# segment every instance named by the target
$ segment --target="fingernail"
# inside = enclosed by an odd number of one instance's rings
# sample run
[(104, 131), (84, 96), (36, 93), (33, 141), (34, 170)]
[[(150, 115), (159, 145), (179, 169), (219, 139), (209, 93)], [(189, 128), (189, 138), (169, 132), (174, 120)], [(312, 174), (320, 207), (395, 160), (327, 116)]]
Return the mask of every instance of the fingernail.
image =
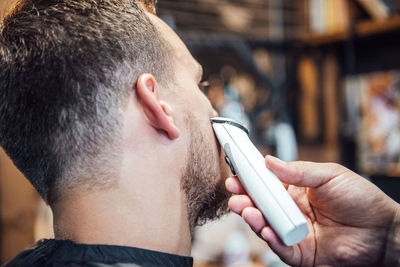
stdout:
[(233, 181), (231, 180), (234, 180), (230, 177), (228, 177), (225, 181), (225, 186), (226, 188), (230, 188), (231, 185)]
[(267, 227), (264, 227), (261, 231), (260, 233), (262, 238), (267, 241), (270, 239), (270, 232)]
[(226, 178), (225, 182), (230, 182), (234, 179), (231, 177), (227, 177), (229, 178)]

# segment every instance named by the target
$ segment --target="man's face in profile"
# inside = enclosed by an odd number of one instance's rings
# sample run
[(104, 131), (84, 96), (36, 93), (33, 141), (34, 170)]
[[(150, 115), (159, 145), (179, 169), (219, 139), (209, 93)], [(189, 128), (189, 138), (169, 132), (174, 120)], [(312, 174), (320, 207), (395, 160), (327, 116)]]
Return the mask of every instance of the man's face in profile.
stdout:
[(230, 175), (227, 167), (223, 162), (222, 152), (214, 134), (210, 121), (210, 117), (215, 117), (217, 114), (204, 94), (199, 88), (199, 84), (202, 78), (202, 69), (198, 62), (194, 59), (182, 41), (173, 30), (168, 27), (161, 19), (153, 15), (149, 14), (151, 20), (158, 29), (172, 50), (170, 58), (173, 68), (175, 76), (174, 88), (170, 89), (175, 91), (175, 103), (184, 119), (188, 137), (188, 141), (186, 145), (187, 153), (187, 159), (186, 166), (182, 172), (182, 187), (186, 195), (188, 208), (190, 226), (192, 230), (197, 225), (205, 223), (206, 221), (220, 216), (227, 212), (227, 205), (228, 193), (224, 188), (224, 179)]

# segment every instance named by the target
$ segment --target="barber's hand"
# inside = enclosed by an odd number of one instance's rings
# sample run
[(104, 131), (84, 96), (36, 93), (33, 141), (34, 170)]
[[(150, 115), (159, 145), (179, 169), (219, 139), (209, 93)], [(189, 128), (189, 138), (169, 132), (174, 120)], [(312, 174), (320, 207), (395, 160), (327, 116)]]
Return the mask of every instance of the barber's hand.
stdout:
[(290, 247), (284, 245), (265, 220), (260, 211), (256, 208), (236, 177), (226, 179), (226, 188), (234, 194), (229, 201), (229, 206), (232, 211), (241, 215), (254, 231), (268, 243), (272, 250), (280, 256), (283, 261), (292, 266), (318, 266), (322, 265), (347, 266), (381, 266), (385, 256), (389, 230), (392, 226), (399, 205), (381, 191), (374, 185), (358, 175), (340, 165), (332, 163), (293, 162), (286, 163), (270, 156), (266, 156), (266, 166), (277, 175), (286, 186), (289, 193), (295, 201), (307, 219), (310, 232), (306, 239), (297, 245)]

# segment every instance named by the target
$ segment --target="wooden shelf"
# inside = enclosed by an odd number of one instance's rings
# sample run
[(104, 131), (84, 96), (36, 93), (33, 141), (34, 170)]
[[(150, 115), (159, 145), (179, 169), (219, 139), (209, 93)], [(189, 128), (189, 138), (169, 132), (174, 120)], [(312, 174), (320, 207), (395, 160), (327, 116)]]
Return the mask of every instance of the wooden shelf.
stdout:
[(314, 46), (316, 46), (328, 44), (345, 41), (349, 38), (349, 32), (350, 31), (344, 30), (332, 33), (311, 33), (306, 35), (302, 38), (304, 43)]
[(400, 30), (400, 15), (396, 15), (387, 19), (379, 21), (369, 21), (361, 22), (356, 25), (356, 32), (358, 36), (368, 36), (382, 33)]
[(367, 166), (363, 171), (363, 173), (369, 176), (375, 176), (379, 175), (387, 177), (397, 178), (400, 177), (400, 165), (397, 163), (392, 163), (388, 164), (384, 173), (383, 173), (377, 168), (372, 166), (368, 168)]
[[(363, 37), (377, 35), (384, 33), (392, 32), (396, 31), (400, 31), (400, 15), (396, 15), (387, 19), (379, 21), (366, 21), (360, 22), (355, 25), (355, 37)], [(312, 33), (305, 35), (302, 39), (304, 43), (310, 45), (315, 46), (331, 44), (346, 41), (350, 36), (349, 30), (342, 30), (332, 33)]]

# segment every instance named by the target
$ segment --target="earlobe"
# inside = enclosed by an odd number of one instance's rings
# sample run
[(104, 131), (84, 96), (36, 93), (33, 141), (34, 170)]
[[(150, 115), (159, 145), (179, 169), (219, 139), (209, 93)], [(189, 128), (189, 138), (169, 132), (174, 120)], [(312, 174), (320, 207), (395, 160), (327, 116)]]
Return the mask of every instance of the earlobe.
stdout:
[(168, 136), (169, 139), (173, 140), (179, 137), (179, 130), (175, 124), (172, 115), (172, 110), (170, 106), (166, 102), (159, 100), (158, 90), (157, 85), (156, 79), (150, 74), (143, 74), (138, 78), (136, 92), (139, 101), (143, 109), (143, 111), (150, 125), (158, 131)]

